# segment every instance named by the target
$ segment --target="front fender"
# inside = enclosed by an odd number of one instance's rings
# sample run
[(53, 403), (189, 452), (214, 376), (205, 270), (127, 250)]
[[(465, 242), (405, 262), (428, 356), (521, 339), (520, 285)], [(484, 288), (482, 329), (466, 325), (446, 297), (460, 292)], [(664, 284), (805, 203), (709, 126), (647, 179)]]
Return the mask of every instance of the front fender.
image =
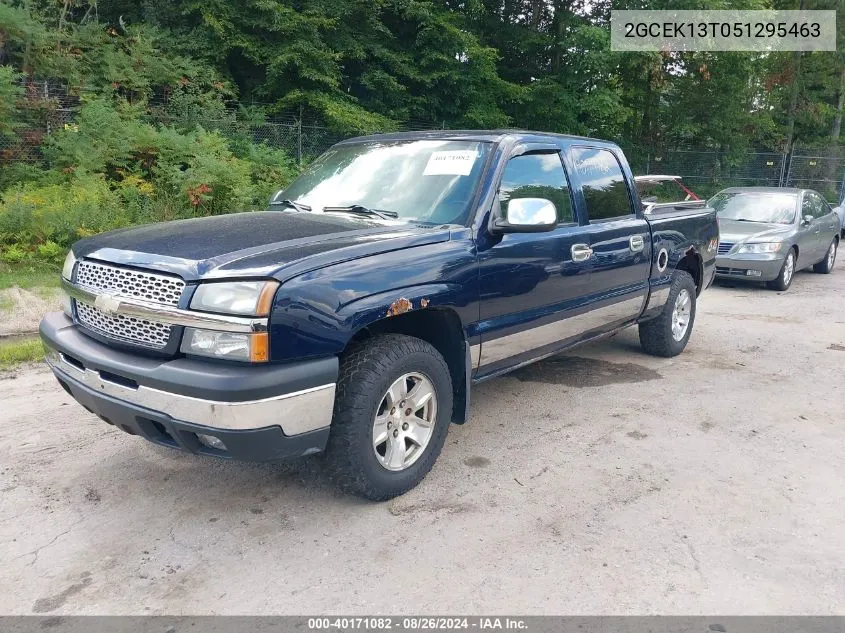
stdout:
[(363, 258), (307, 272), (283, 283), (276, 295), (270, 317), (271, 361), (281, 362), (341, 354), (353, 336), (362, 328), (393, 315), (433, 308), (449, 308), (457, 315), (464, 330), (478, 321), (478, 273), (474, 245), (467, 236), (460, 239)]
[(301, 288), (295, 293), (286, 296), (284, 285), (279, 291), (271, 318), (271, 357), (274, 362), (294, 360), (340, 354), (358, 331), (380, 321), (405, 314), (438, 308), (449, 308), (461, 319), (462, 329), (465, 323), (457, 306), (465, 305), (470, 298), (469, 292), (459, 284), (434, 283), (393, 289), (369, 295), (359, 296), (344, 303), (336, 303), (345, 296), (322, 286)]
[(464, 293), (462, 287), (456, 284), (440, 283), (429, 284), (397, 289), (379, 293), (350, 302), (339, 311), (338, 315), (354, 334), (362, 329), (380, 320), (419, 310), (439, 308), (452, 308)]

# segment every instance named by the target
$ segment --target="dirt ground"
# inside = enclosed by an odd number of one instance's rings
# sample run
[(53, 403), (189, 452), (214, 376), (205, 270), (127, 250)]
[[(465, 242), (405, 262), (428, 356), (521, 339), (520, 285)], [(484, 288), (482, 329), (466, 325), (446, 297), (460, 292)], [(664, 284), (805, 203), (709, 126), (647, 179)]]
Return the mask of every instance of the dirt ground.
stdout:
[(652, 359), (639, 351), (635, 330), (484, 384), (474, 391), (472, 421), (452, 428), (439, 463), (419, 488), (389, 503), (370, 503), (336, 493), (318, 457), (278, 466), (231, 463), (179, 454), (123, 434), (80, 409), (42, 368), (22, 369), (0, 381), (0, 614), (311, 614), (315, 613), (748, 614), (845, 614), (845, 262), (830, 276), (799, 273), (787, 294), (752, 286), (716, 287), (704, 294), (690, 347), (677, 359)]
[(44, 288), (26, 289), (14, 287), (0, 290), (0, 337), (17, 335), (22, 334), (37, 333), (39, 320), (45, 312), (60, 310), (61, 306), (60, 292), (58, 288)]

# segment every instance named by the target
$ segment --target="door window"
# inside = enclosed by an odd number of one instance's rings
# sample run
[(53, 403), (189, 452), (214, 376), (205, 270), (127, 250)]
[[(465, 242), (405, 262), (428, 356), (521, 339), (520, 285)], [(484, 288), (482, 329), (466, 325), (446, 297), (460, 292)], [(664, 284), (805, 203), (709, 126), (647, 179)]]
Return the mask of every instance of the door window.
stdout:
[(814, 216), (817, 218), (822, 218), (832, 211), (831, 210), (827, 202), (818, 194), (814, 192), (810, 192), (810, 196), (813, 198), (815, 208), (815, 212)]
[(579, 175), (590, 221), (604, 220), (629, 216), (634, 213), (627, 185), (620, 165), (614, 154), (610, 150), (585, 147), (572, 147), (572, 154), (575, 168)]
[(802, 219), (807, 216), (816, 217), (813, 203), (810, 192), (805, 192), (803, 197), (802, 204), (802, 209), (801, 211)]
[(558, 153), (536, 153), (518, 156), (510, 160), (505, 167), (499, 190), (500, 201), (504, 209), (508, 200), (520, 198), (543, 198), (551, 201), (556, 206), (558, 223), (573, 223), (574, 219), (568, 181), (560, 157)]

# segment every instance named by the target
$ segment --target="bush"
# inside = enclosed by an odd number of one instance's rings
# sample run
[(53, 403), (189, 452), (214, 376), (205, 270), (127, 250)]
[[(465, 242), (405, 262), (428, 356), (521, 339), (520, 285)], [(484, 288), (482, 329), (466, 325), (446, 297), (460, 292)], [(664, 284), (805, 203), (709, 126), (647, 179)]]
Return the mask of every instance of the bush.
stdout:
[(0, 259), (4, 262), (10, 264), (17, 264), (23, 262), (27, 257), (27, 252), (15, 244), (4, 249), (0, 255)]
[(81, 237), (136, 224), (263, 208), (272, 192), (288, 183), (296, 173), (293, 161), (283, 152), (239, 138), (233, 141), (198, 127), (188, 132), (165, 126), (154, 126), (141, 120), (142, 110), (125, 104), (114, 105), (97, 98), (83, 106), (73, 125), (68, 125), (47, 138), (43, 153), (54, 169), (27, 171), (27, 177), (5, 191), (0, 198), (0, 245), (5, 246), (4, 261), (21, 261), (28, 258), (55, 261), (72, 242)]
[(83, 236), (124, 226), (131, 222), (119, 203), (119, 196), (110, 189), (104, 178), (96, 175), (86, 174), (67, 183), (40, 185), (29, 183), (6, 192), (0, 208), (0, 244), (17, 245), (29, 250), (34, 250), (39, 246), (51, 242), (65, 247)]

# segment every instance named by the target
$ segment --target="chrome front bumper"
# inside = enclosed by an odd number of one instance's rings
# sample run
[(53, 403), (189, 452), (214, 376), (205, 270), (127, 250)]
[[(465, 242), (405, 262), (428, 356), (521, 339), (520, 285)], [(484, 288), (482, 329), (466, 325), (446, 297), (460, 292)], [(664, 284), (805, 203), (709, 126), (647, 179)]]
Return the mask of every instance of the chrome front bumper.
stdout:
[(335, 383), (328, 384), (258, 400), (231, 402), (197, 398), (169, 392), (141, 385), (133, 386), (112, 381), (108, 373), (78, 366), (76, 359), (69, 361), (67, 355), (47, 347), (46, 361), (53, 371), (84, 385), (95, 392), (104, 394), (117, 400), (165, 414), (177, 420), (217, 429), (236, 430), (260, 429), (271, 426), (280, 426), (285, 436), (298, 435), (330, 425), (335, 393)]
[(183, 423), (230, 431), (244, 431), (276, 427), (288, 437), (328, 428), (332, 418), (338, 367), (338, 360), (332, 357), (287, 364), (247, 365), (182, 358), (166, 359), (141, 355), (108, 346), (87, 336), (63, 313), (49, 313), (41, 321), (40, 332), (45, 347), (47, 363), (63, 385), (77, 388), (87, 402), (100, 397), (109, 401), (110, 406), (123, 404)]

